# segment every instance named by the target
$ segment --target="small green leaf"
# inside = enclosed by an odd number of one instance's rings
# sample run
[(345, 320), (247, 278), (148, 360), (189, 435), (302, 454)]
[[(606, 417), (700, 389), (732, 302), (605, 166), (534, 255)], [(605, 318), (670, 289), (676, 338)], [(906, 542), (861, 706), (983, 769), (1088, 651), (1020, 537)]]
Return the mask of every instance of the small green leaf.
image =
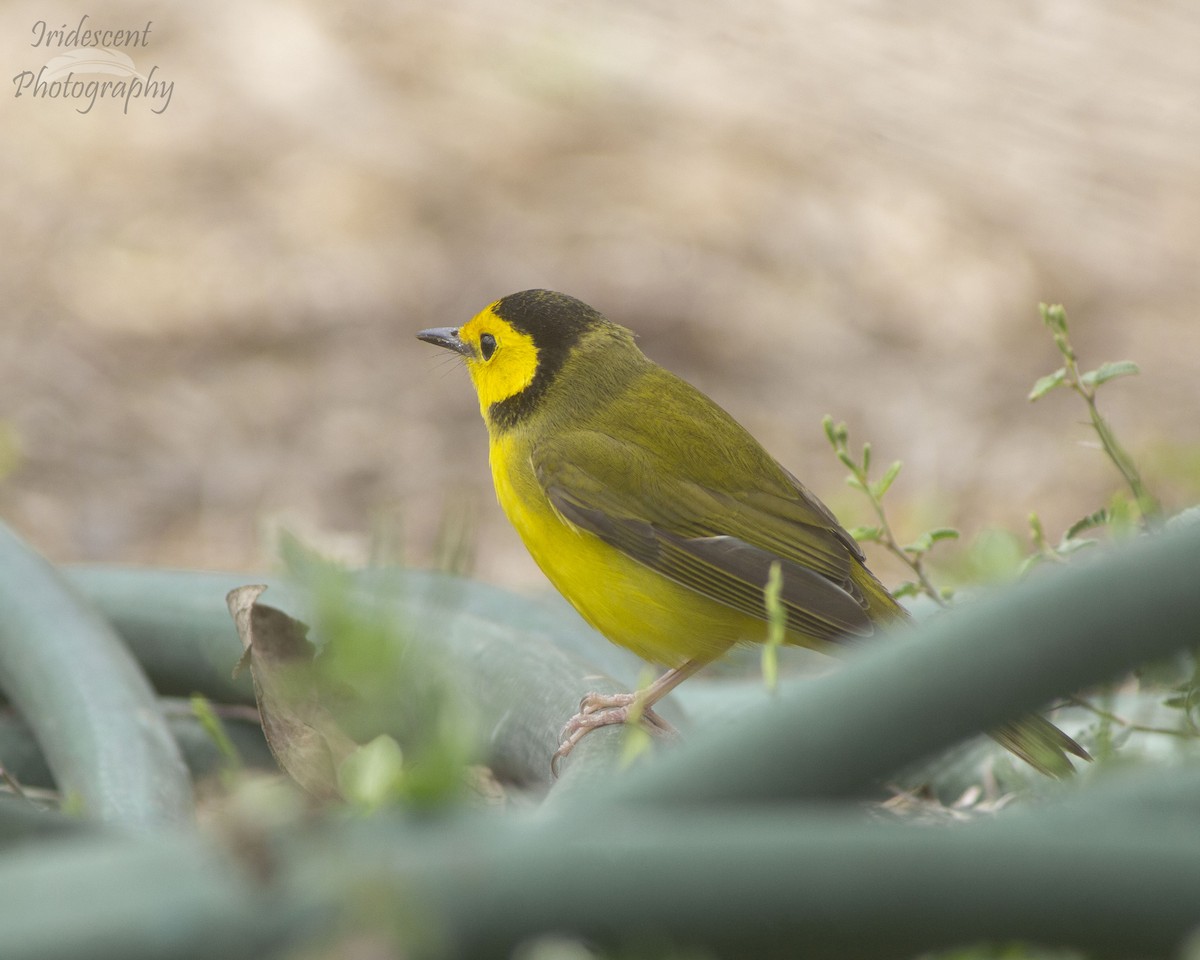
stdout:
[(1043, 524), (1039, 516), (1036, 512), (1030, 512), (1028, 519), (1030, 529), (1031, 539), (1037, 549), (1048, 549), (1048, 544)]
[(863, 444), (862, 459), (862, 468), (864, 473), (868, 473), (870, 469), (871, 453), (871, 444), (868, 442)]
[(893, 596), (898, 599), (920, 595), (922, 591), (918, 584), (908, 580), (892, 591)]
[(768, 620), (768, 630), (767, 641), (762, 652), (762, 666), (765, 684), (770, 692), (775, 692), (778, 684), (778, 665), (777, 650), (786, 640), (786, 610), (781, 600), (782, 582), (782, 568), (779, 561), (773, 561), (770, 567), (768, 578), (764, 591), (764, 599)]
[(1110, 380), (1125, 376), (1134, 375), (1140, 372), (1137, 364), (1131, 361), (1106, 362), (1095, 370), (1089, 371), (1081, 376), (1081, 382), (1092, 387), (1098, 386)]
[(857, 475), (860, 469), (859, 466), (844, 449), (837, 450), (837, 457), (841, 463)]
[(936, 542), (945, 540), (958, 539), (960, 535), (959, 531), (953, 528), (937, 528), (929, 531), (929, 536), (932, 542)]
[(347, 756), (337, 768), (337, 784), (343, 796), (365, 812), (371, 812), (400, 799), (405, 770), (401, 747), (391, 736), (379, 735)]
[(868, 493), (866, 485), (855, 475), (851, 475), (846, 478), (846, 484), (852, 488), (864, 493)]
[(241, 758), (210, 701), (199, 694), (193, 694), (190, 702), (192, 712), (202, 728), (217, 749), (222, 759), (224, 770), (229, 773), (236, 772), (241, 766)]
[(1062, 538), (1064, 542), (1075, 538), (1079, 533), (1102, 526), (1109, 522), (1109, 512), (1107, 508), (1102, 508), (1078, 520), (1067, 529)]
[(1117, 539), (1127, 538), (1139, 532), (1139, 527), (1137, 521), (1140, 514), (1137, 502), (1123, 494), (1118, 492), (1111, 498), (1106, 511), (1108, 518), (1108, 529), (1111, 535)]
[(83, 796), (77, 791), (67, 791), (60, 801), (59, 812), (67, 816), (79, 819), (82, 819), (88, 814)]
[(958, 531), (951, 528), (939, 528), (922, 533), (916, 540), (902, 548), (906, 552), (918, 556), (927, 553), (937, 541), (951, 539), (956, 539), (959, 535)]
[(1097, 545), (1098, 541), (1088, 538), (1064, 538), (1055, 548), (1055, 552), (1061, 556), (1067, 556), (1085, 548)]
[(1052, 333), (1063, 336), (1067, 335), (1067, 321), (1064, 307), (1060, 304), (1053, 304), (1039, 303), (1039, 311), (1043, 322)]
[(649, 753), (653, 747), (653, 739), (648, 730), (642, 724), (632, 724), (626, 723), (624, 731), (624, 736), (619, 764), (621, 769), (627, 769), (641, 757)]
[(887, 469), (882, 477), (871, 485), (871, 492), (875, 499), (881, 499), (886, 493), (896, 478), (902, 467), (902, 461), (896, 460)]
[(878, 542), (882, 535), (882, 529), (877, 526), (859, 526), (851, 528), (848, 532), (857, 542)]
[[(620, 762), (621, 769), (626, 769), (653, 749), (653, 742), (651, 736), (642, 723), (644, 711), (644, 702), (636, 700), (630, 705), (630, 710), (624, 725), (624, 734)], [(638, 691), (645, 691), (653, 682), (655, 674), (648, 668), (643, 668), (638, 683)]]
[(916, 540), (902, 548), (904, 552), (912, 554), (916, 556), (922, 555), (930, 550), (933, 543), (933, 539), (931, 533), (927, 532), (919, 536)]
[(835, 424), (831, 415), (827, 414), (822, 419), (822, 427), (827, 438), (831, 445), (836, 449), (838, 445), (835, 430)]
[(1016, 571), (1016, 575), (1018, 579), (1023, 577), (1032, 569), (1036, 566), (1047, 561), (1046, 555), (1041, 553), (1035, 553), (1025, 558), (1018, 566)]
[(1037, 381), (1026, 399), (1030, 401), (1036, 401), (1057, 387), (1063, 384), (1066, 376), (1066, 367), (1060, 367), (1053, 373), (1042, 377)]
[[(629, 714), (625, 716), (625, 726), (633, 728), (641, 725), (642, 715), (646, 710), (646, 705), (639, 699), (629, 704)], [(637, 678), (637, 687), (638, 691), (646, 690), (654, 681), (654, 673), (647, 667), (642, 667), (641, 676)]]
[(840, 450), (844, 448), (848, 439), (848, 430), (844, 422), (835, 422), (831, 416), (827, 414), (822, 421), (822, 425), (828, 439), (835, 450)]

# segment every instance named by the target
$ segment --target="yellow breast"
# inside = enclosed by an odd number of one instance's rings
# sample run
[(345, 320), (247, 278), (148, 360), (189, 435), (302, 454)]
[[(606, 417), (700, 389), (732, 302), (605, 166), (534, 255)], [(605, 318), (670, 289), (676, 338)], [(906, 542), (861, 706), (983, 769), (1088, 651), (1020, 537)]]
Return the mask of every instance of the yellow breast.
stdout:
[(489, 453), (497, 499), (539, 568), (588, 623), (612, 641), (626, 647), (648, 661), (670, 667), (694, 658), (713, 659), (741, 640), (762, 639), (765, 625), (677, 584), (633, 560), (595, 536), (567, 522), (554, 509), (537, 482), (524, 442), (513, 433), (493, 436)]

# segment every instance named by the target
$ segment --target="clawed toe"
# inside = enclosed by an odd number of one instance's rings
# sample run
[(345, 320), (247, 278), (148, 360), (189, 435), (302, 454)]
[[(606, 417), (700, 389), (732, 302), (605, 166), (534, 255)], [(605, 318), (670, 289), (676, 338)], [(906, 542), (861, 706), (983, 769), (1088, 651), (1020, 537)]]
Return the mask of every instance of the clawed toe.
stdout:
[(604, 726), (626, 723), (635, 712), (640, 722), (647, 731), (659, 737), (674, 737), (678, 735), (676, 730), (648, 706), (638, 711), (635, 705), (638, 698), (636, 694), (608, 694), (588, 693), (580, 702), (580, 711), (566, 723), (560, 733), (559, 746), (551, 758), (551, 773), (557, 779), (560, 763), (587, 733)]
[(578, 712), (564, 727), (560, 735), (560, 743), (551, 760), (552, 775), (557, 778), (559, 764), (588, 732), (599, 727), (617, 723), (626, 723), (632, 715), (649, 733), (661, 737), (677, 737), (675, 729), (655, 713), (652, 707), (685, 679), (701, 668), (706, 661), (702, 659), (691, 659), (668, 671), (647, 687), (636, 693), (606, 694), (590, 692), (581, 699)]
[[(614, 708), (627, 708), (635, 702), (637, 695), (632, 693), (610, 694), (603, 694), (596, 692), (589, 692), (580, 699), (577, 716), (568, 722), (568, 727), (577, 717), (601, 713)], [(624, 718), (619, 721), (606, 721), (609, 722), (624, 722)]]

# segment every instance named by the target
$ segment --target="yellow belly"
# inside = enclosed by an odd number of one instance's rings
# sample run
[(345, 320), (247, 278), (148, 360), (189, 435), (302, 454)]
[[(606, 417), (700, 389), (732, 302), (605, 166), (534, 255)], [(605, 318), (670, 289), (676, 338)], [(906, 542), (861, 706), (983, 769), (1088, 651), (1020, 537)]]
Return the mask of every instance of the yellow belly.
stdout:
[(512, 450), (507, 440), (493, 440), (491, 455), (493, 478), (499, 502), (539, 568), (588, 623), (612, 641), (627, 648), (648, 661), (670, 667), (695, 658), (710, 660), (722, 654), (737, 642), (763, 640), (766, 625), (677, 584), (633, 560), (590, 533), (563, 521), (543, 494), (526, 459)]

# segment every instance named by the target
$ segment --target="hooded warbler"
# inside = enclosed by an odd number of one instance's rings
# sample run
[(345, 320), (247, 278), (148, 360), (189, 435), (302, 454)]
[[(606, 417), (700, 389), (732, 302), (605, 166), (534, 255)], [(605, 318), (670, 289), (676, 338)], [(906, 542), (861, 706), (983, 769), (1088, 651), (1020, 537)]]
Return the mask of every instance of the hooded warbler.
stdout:
[[(645, 357), (630, 332), (575, 298), (546, 290), (527, 290), (493, 302), (462, 327), (425, 329), (417, 337), (463, 355), (489, 433), (491, 470), (498, 501), (544, 574), (585, 619), (608, 639), (669, 670), (638, 694), (588, 695), (565, 728), (552, 767), (591, 729), (637, 716), (654, 728), (669, 729), (651, 708), (676, 685), (739, 642), (764, 642), (768, 630), (764, 590), (772, 564), (780, 564), (787, 642), (827, 652), (841, 642), (870, 636), (878, 624), (907, 614), (865, 565), (862, 550), (829, 510), (726, 412), (695, 388)], [(1081, 746), (1036, 714), (991, 731), (997, 741), (1048, 775), (1064, 775), (1072, 769), (1066, 753), (1089, 758)]]

